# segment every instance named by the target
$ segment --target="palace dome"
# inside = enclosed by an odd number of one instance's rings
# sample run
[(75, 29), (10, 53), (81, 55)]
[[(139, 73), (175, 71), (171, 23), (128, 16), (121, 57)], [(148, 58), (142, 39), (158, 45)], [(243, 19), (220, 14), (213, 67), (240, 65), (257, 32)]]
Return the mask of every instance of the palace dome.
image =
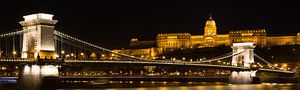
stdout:
[(214, 20), (213, 20), (211, 16), (210, 16), (208, 20), (206, 22), (206, 26), (214, 26), (215, 28), (216, 24)]

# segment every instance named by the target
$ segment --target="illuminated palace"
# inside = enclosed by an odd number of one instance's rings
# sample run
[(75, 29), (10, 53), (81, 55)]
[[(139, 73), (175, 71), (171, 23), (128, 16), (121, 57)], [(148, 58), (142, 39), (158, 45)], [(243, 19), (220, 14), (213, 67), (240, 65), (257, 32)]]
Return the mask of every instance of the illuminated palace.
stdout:
[(163, 53), (164, 51), (176, 49), (195, 48), (213, 47), (223, 45), (229, 46), (233, 43), (246, 42), (252, 42), (256, 44), (258, 46), (262, 46), (262, 47), (266, 46), (277, 45), (288, 45), (299, 44), (300, 38), (300, 33), (296, 34), (292, 36), (267, 36), (267, 33), (265, 29), (240, 30), (232, 30), (227, 34), (218, 34), (217, 31), (217, 27), (215, 22), (212, 17), (209, 17), (209, 18), (206, 22), (204, 29), (204, 35), (192, 35), (189, 33), (162, 33), (157, 35), (156, 40), (150, 41), (141, 41), (136, 38), (132, 38), (130, 42), (130, 48), (118, 50), (113, 50), (116, 52), (122, 53), (139, 56), (146, 58), (154, 57), (159, 54)]

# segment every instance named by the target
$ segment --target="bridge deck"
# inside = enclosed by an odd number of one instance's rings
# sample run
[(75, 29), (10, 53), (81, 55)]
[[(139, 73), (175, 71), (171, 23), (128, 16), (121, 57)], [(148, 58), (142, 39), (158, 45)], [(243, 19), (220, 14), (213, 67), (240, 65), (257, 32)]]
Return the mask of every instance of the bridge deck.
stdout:
[[(64, 63), (92, 63), (97, 64), (114, 63), (131, 64), (143, 64), (166, 65), (177, 65), (194, 66), (206, 67), (219, 68), (225, 68), (241, 70), (252, 70), (249, 68), (240, 67), (234, 66), (219, 65), (207, 64), (195, 63), (183, 62), (172, 62), (150, 61), (125, 61), (113, 60), (115, 61), (109, 60), (64, 60)], [(1, 62), (5, 63), (9, 62), (14, 63), (31, 63), (34, 61), (30, 59), (0, 59), (0, 64)], [(289, 73), (291, 74), (295, 72), (290, 71), (277, 70), (269, 69), (257, 69), (260, 71), (274, 72), (281, 73)]]

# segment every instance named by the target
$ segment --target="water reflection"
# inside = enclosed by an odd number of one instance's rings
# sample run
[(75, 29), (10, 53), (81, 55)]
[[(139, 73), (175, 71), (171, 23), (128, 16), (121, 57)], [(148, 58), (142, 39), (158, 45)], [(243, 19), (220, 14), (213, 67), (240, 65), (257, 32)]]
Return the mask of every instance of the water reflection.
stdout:
[(18, 82), (20, 89), (23, 88), (35, 90), (39, 88), (41, 82), (40, 79), (40, 66), (36, 65), (34, 65), (30, 66), (26, 65), (23, 70), (22, 74)]
[(42, 82), (42, 78), (46, 76), (58, 76), (58, 70), (57, 66), (51, 65), (45, 65), (41, 66), (37, 65), (30, 65), (32, 66), (27, 65), (25, 66), (24, 67), (23, 71), (21, 71), (22, 73), (18, 82), (18, 86), (20, 89), (25, 88), (29, 90), (35, 90), (40, 89)]
[[(159, 81), (121, 81), (123, 82), (117, 81), (107, 81), (110, 83), (106, 84), (99, 84), (91, 85), (87, 88), (88, 84), (82, 85), (82, 83), (70, 83), (69, 82), (70, 86), (80, 86), (82, 87), (67, 87), (66, 83), (62, 83), (63, 87), (59, 90), (65, 90), (82, 88), (79, 90), (97, 90), (101, 89), (108, 90), (267, 90), (265, 89), (274, 90), (283, 90), (281, 89), (290, 90), (297, 90), (300, 88), (300, 84), (295, 84), (291, 83), (285, 84), (272, 83), (250, 84), (230, 84), (219, 82), (213, 82), (215, 83), (207, 82), (181, 82)], [(26, 65), (28, 66), (24, 66), (23, 70), (18, 82), (18, 85), (10, 85), (8, 84), (4, 85), (0, 83), (0, 90), (10, 88), (24, 90), (40, 90), (42, 85), (43, 80), (42, 78), (46, 76), (58, 76), (58, 68), (57, 66), (49, 65), (42, 66), (34, 65), (30, 65), (32, 66)], [(245, 77), (249, 77), (250, 73), (233, 73), (234, 76), (242, 76), (237, 78)], [(51, 85), (55, 86), (56, 85), (50, 84), (46, 84), (51, 86)], [(244, 79), (247, 81), (250, 79)], [(46, 80), (49, 81), (49, 79)]]
[(23, 70), (23, 74), (21, 75), (25, 76), (29, 75), (30, 76), (34, 76), (32, 77), (36, 76), (40, 77), (41, 75), (41, 77), (46, 76), (57, 76), (59, 75), (58, 66), (50, 65), (45, 65), (41, 66), (37, 65), (32, 65), (30, 66), (26, 65)]
[(248, 84), (252, 83), (252, 77), (255, 77), (252, 75), (255, 75), (256, 71), (241, 71), (239, 72), (233, 71), (231, 75), (229, 83), (230, 82), (231, 83), (244, 84)]
[(299, 87), (300, 89), (300, 84), (278, 84), (274, 85), (270, 84), (271, 85), (261, 84), (229, 84), (227, 85), (213, 85), (205, 86), (207, 85), (195, 86), (185, 86), (167, 87), (149, 87), (131, 88), (121, 88), (107, 89), (103, 89), (106, 90), (298, 90)]

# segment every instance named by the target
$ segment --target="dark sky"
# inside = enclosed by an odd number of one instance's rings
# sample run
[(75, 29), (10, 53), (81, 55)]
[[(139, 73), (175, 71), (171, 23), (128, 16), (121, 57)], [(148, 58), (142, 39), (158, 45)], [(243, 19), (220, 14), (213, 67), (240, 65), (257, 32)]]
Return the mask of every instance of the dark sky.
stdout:
[(193, 0), (130, 0), (63, 0), (56, 0), (18, 0), (12, 1), (1, 1), (0, 4), (1, 17), (0, 28), (2, 34), (22, 27), (17, 22), (23, 20), (22, 16), (39, 12), (55, 14), (54, 19), (59, 20), (56, 29), (86, 41), (91, 42), (104, 47), (111, 48), (117, 48), (128, 45), (130, 38), (137, 37), (146, 40), (152, 39), (154, 40), (157, 33), (174, 32), (187, 32), (193, 34), (203, 34), (203, 30), (205, 22), (208, 18), (210, 12), (217, 23), (218, 33), (227, 33), (233, 29), (242, 29), (263, 28), (267, 29), (268, 34), (295, 33), (300, 32), (300, 1), (298, 0)]

